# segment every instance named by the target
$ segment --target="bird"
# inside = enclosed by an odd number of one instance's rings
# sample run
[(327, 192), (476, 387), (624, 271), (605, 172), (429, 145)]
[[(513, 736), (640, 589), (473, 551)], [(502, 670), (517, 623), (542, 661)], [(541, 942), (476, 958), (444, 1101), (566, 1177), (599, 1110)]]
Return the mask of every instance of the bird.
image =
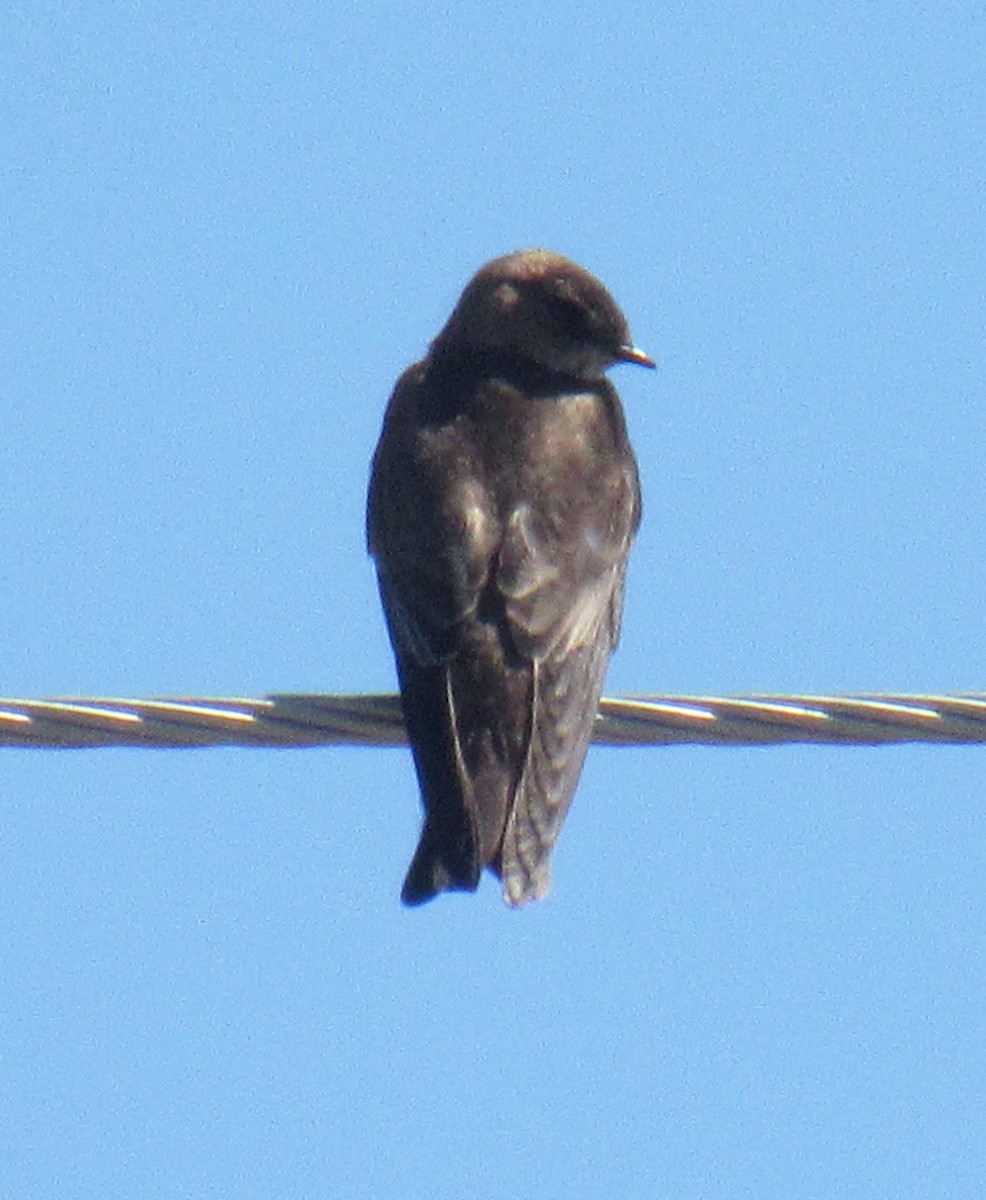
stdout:
[(601, 282), (566, 256), (536, 247), (497, 257), (475, 273), (426, 355), (400, 375), (390, 399), (373, 459), (367, 501), (367, 539), (398, 672), (403, 712), (424, 808), (423, 830), (400, 895), (405, 905), (416, 906), (445, 891), (476, 892), (484, 868), (499, 877), (504, 902), (515, 908), (545, 896), (550, 882), (549, 859), (579, 780), (610, 656), (619, 637), (628, 554), (641, 520), (640, 480), (618, 393), (603, 372), (618, 362), (654, 368), (654, 360), (633, 345), (626, 318)]

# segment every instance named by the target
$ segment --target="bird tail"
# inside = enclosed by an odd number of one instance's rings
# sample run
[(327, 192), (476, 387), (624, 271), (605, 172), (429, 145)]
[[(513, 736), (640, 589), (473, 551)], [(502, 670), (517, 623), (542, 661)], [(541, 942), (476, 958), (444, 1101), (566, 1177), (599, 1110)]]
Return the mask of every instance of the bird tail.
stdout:
[(474, 848), (468, 847), (464, 854), (448, 853), (448, 838), (432, 832), (427, 822), (404, 882), (400, 898), (406, 906), (417, 906), (430, 900), (442, 891), (458, 891), (475, 892), (478, 887), (481, 870)]

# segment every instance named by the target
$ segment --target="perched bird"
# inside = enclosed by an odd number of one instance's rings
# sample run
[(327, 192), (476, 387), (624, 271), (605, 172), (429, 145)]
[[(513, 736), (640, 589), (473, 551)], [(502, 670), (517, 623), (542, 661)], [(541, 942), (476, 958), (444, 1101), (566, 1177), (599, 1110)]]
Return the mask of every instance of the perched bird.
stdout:
[(610, 654), (618, 639), (628, 552), (641, 515), (638, 475), (618, 395), (603, 373), (616, 362), (656, 365), (631, 342), (627, 321), (603, 285), (575, 262), (545, 249), (530, 249), (494, 259), (473, 277), (426, 357), (401, 375), (389, 403), (373, 464), (368, 500), (368, 538), (398, 669), (404, 714), (425, 809), (424, 828), (401, 894), (405, 904), (418, 905), (444, 890), (475, 891), (484, 866), (500, 877), (505, 902), (516, 906), (544, 896), (549, 884), (549, 856), (578, 782)]

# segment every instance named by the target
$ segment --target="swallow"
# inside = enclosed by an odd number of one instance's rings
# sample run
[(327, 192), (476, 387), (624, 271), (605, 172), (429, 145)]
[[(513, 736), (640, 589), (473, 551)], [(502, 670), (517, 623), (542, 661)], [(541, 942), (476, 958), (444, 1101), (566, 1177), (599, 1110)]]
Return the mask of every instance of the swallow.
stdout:
[(544, 896), (550, 883), (549, 858), (578, 783), (610, 657), (619, 635), (628, 554), (641, 518), (640, 480), (618, 395), (604, 373), (616, 363), (656, 366), (632, 341), (626, 319), (604, 286), (575, 262), (545, 249), (529, 249), (494, 259), (475, 274), (426, 355), (402, 374), (390, 399), (372, 466), (367, 507), (367, 537), (398, 672), (404, 717), (424, 807), (423, 831), (401, 893), (404, 904), (419, 905), (443, 891), (476, 891), (484, 867), (500, 878), (505, 903), (515, 907)]

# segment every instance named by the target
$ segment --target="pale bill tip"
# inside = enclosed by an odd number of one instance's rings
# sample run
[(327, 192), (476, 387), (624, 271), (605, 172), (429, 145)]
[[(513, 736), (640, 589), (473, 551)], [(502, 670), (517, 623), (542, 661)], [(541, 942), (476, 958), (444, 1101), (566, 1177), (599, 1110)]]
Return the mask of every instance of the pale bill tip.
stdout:
[(650, 368), (656, 368), (656, 362), (648, 355), (643, 351), (638, 348), (631, 345), (625, 345), (620, 347), (619, 354), (619, 361), (633, 363)]

